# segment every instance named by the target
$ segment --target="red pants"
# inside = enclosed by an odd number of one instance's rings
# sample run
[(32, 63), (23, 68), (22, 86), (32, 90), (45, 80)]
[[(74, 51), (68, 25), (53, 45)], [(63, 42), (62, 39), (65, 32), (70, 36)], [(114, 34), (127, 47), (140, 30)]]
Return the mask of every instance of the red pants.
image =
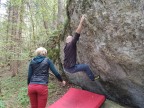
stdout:
[(48, 86), (40, 84), (29, 84), (28, 89), (28, 94), (30, 99), (31, 107), (32, 108), (45, 108), (46, 106), (48, 94)]

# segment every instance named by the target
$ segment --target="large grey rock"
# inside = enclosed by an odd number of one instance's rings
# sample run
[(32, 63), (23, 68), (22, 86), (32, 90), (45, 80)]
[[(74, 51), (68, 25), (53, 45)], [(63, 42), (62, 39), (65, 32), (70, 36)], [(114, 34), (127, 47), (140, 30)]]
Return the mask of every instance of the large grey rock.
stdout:
[[(98, 93), (104, 94), (107, 98), (122, 104), (123, 105), (127, 105), (131, 107), (138, 108), (143, 108), (144, 106), (144, 63), (144, 4), (144, 0), (69, 0), (67, 10), (67, 14), (69, 19), (65, 37), (69, 34), (73, 35), (77, 26), (78, 26), (79, 20), (82, 14), (86, 14), (87, 16), (82, 33), (80, 39), (78, 43), (78, 63), (84, 63), (89, 64), (91, 68), (95, 74), (100, 73), (101, 79), (94, 82), (89, 80), (84, 72), (81, 72), (73, 74), (67, 74), (70, 81), (78, 85), (87, 90)], [(64, 39), (62, 39), (61, 44), (61, 59), (63, 63), (63, 55)]]

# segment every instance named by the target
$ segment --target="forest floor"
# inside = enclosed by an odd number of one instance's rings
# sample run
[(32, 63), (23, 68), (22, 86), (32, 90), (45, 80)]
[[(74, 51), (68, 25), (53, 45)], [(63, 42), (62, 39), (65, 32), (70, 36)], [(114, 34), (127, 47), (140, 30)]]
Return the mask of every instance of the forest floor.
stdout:
[[(11, 77), (11, 72), (9, 71), (9, 67), (4, 68), (0, 68), (0, 101), (0, 108), (30, 108), (29, 101), (29, 99), (27, 95), (27, 66), (23, 66), (20, 70), (19, 68), (19, 72), (16, 77)], [(65, 94), (69, 88), (73, 87), (76, 88), (81, 88), (73, 84), (69, 83), (65, 77), (63, 78), (65, 79), (67, 83), (65, 87), (62, 87), (60, 82), (59, 82), (51, 73), (49, 77), (48, 92), (48, 101), (47, 106), (52, 104), (53, 103)]]
[[(27, 65), (25, 64), (26, 65), (19, 69), (19, 73), (15, 77), (11, 77), (11, 72), (9, 71), (9, 67), (3, 68), (0, 69), (0, 103), (0, 108), (30, 108), (29, 99), (27, 95)], [(68, 90), (68, 89), (72, 87), (81, 89), (81, 88), (73, 84), (69, 83), (65, 77), (63, 75), (63, 77), (67, 82), (66, 86), (64, 87), (62, 87), (60, 82), (54, 76), (50, 74), (48, 88), (48, 99), (47, 106), (51, 105), (53, 103), (65, 94)], [(109, 100), (106, 100), (104, 104), (101, 108), (125, 108), (127, 107), (123, 107)]]

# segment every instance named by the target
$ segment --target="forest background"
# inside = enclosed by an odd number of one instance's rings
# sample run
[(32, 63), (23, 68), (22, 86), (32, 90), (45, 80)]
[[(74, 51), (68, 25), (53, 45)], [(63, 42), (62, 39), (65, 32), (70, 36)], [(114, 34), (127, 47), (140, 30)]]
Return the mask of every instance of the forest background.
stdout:
[[(63, 29), (67, 23), (66, 12), (66, 6), (67, 0), (0, 0), (0, 108), (25, 108), (29, 106), (29, 101), (27, 95), (27, 68), (29, 60), (34, 57), (34, 53), (35, 49), (41, 46), (45, 47), (48, 51), (48, 57), (53, 60), (54, 63), (58, 65), (60, 64), (59, 51), (59, 46), (60, 36), (64, 33)], [(64, 90), (60, 91), (60, 89), (56, 91), (60, 86), (57, 81), (53, 81), (49, 83), (49, 98), (51, 98), (50, 103), (57, 99), (51, 94), (54, 93), (60, 96)], [(54, 76), (50, 75), (50, 80), (53, 80)], [(57, 70), (60, 70), (59, 65)]]

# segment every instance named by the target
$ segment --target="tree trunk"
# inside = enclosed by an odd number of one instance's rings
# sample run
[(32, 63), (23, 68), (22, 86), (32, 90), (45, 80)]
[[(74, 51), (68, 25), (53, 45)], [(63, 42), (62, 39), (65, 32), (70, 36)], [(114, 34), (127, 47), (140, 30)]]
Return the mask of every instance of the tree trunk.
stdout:
[(59, 25), (63, 23), (64, 21), (64, 1), (62, 0), (58, 0), (58, 8), (57, 21), (57, 25)]
[[(22, 31), (23, 21), (24, 7), (24, 1), (22, 0), (21, 2), (21, 6), (19, 8), (20, 12), (19, 10), (19, 24), (17, 38), (18, 38), (17, 42), (18, 48), (17, 53), (19, 54), (17, 54), (19, 59), (20, 56), (21, 50), (22, 44), (21, 46), (22, 40)], [(18, 68), (21, 64), (21, 61), (19, 60), (18, 61)]]
[(8, 36), (10, 36), (9, 40), (11, 41), (11, 45), (9, 49), (11, 53), (9, 59), (10, 57), (10, 70), (12, 73), (12, 77), (16, 76), (17, 72), (18, 74), (18, 69), (19, 65), (18, 64), (20, 63), (19, 59), (21, 46), (21, 42), (22, 28), (23, 17), (24, 3), (23, 1), (19, 3), (22, 3), (20, 4), (15, 4), (14, 1), (10, 1), (10, 5), (8, 9), (8, 21), (7, 32)]
[(43, 22), (44, 27), (46, 31), (47, 37), (48, 35), (48, 16), (46, 15), (47, 13), (47, 5), (45, 5), (46, 1), (45, 0), (41, 1), (43, 2), (41, 6), (43, 11), (45, 12), (42, 12)]
[[(1, 94), (1, 80), (0, 82), (0, 96)], [(0, 75), (0, 77), (1, 77), (1, 76)]]
[(33, 12), (32, 8), (33, 9), (30, 4), (31, 4), (31, 1), (27, 2), (28, 9), (30, 13), (30, 18), (32, 29), (32, 34), (30, 34), (30, 39), (31, 41), (29, 45), (29, 49), (30, 51), (29, 55), (31, 58), (31, 56), (33, 53), (32, 54), (33, 50), (33, 45), (35, 47), (36, 46), (36, 42), (35, 31), (35, 25), (33, 15), (33, 14), (32, 10)]
[(30, 15), (32, 17), (30, 17), (32, 25), (32, 38), (34, 42), (34, 47), (36, 45), (35, 40), (36, 40), (35, 37), (35, 27), (33, 18), (32, 14), (33, 16), (32, 11), (32, 9), (30, 4), (31, 3), (27, 2), (27, 5), (29, 9)]
[(15, 43), (11, 45), (11, 51), (12, 51), (14, 55), (12, 56), (11, 57), (10, 66), (10, 70), (12, 73), (12, 77), (16, 76), (16, 75), (18, 72), (18, 63), (17, 62), (15, 52), (16, 54), (16, 46), (17, 48), (15, 41), (17, 41), (17, 28), (18, 18), (17, 20), (18, 16), (18, 7), (16, 6), (12, 6), (12, 14), (11, 18), (12, 16), (11, 24), (12, 22), (11, 35), (11, 41)]

